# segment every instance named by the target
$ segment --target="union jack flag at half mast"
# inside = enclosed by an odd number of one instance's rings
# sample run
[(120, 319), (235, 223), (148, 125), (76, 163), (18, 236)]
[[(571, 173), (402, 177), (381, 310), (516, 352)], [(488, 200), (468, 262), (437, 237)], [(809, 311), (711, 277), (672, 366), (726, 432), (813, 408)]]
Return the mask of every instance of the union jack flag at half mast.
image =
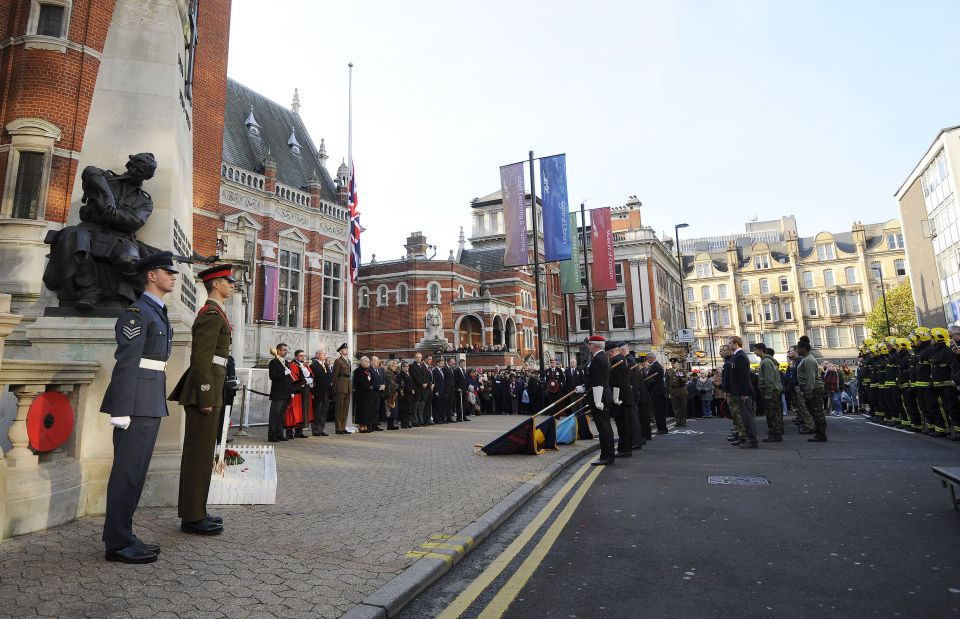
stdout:
[(351, 160), (350, 169), (350, 174), (348, 188), (348, 202), (350, 209), (350, 215), (351, 219), (350, 228), (350, 242), (351, 246), (350, 263), (350, 272), (351, 282), (355, 282), (358, 276), (358, 270), (360, 265), (361, 257), (360, 236), (363, 228), (360, 225), (355, 173), (353, 163)]

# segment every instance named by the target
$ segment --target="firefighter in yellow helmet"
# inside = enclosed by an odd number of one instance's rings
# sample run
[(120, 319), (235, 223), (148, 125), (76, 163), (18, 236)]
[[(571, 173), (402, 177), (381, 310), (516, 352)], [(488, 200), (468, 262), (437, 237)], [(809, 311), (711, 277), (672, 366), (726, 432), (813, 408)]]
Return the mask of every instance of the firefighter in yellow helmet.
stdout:
[(872, 383), (873, 395), (871, 402), (871, 406), (874, 418), (881, 422), (886, 423), (889, 413), (887, 391), (888, 387), (887, 382), (887, 359), (889, 351), (885, 342), (881, 340), (873, 347), (875, 358), (873, 364), (874, 370)]
[(947, 329), (938, 327), (930, 330), (932, 340), (931, 369), (931, 391), (934, 395), (930, 398), (929, 407), (934, 408), (929, 429), (936, 436), (949, 436), (952, 423), (960, 421), (960, 405), (957, 398), (956, 388), (952, 376), (953, 354), (948, 344), (950, 339)]
[(915, 352), (917, 359), (916, 379), (914, 383), (914, 390), (918, 405), (923, 417), (924, 427), (924, 433), (933, 434), (939, 412), (939, 402), (935, 391), (932, 386), (932, 360), (934, 353), (932, 345), (932, 335), (930, 329), (925, 327), (917, 327), (913, 333), (918, 342)]
[(895, 407), (900, 415), (899, 420), (900, 426), (906, 429), (913, 429), (916, 414), (916, 421), (919, 421), (919, 411), (910, 402), (912, 395), (910, 374), (913, 355), (910, 340), (899, 336), (896, 340), (897, 352), (897, 359), (896, 388), (893, 395), (896, 400)]

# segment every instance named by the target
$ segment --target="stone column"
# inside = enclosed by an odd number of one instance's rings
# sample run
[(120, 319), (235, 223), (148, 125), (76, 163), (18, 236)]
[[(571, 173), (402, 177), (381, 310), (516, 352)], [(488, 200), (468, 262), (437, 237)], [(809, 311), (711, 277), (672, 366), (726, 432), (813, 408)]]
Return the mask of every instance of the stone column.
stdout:
[(631, 288), (630, 292), (632, 300), (633, 310), (633, 328), (635, 329), (641, 325), (644, 321), (645, 315), (645, 307), (641, 291), (640, 268), (640, 259), (630, 259), (629, 263), (631, 284)]
[(22, 385), (15, 387), (14, 392), (17, 398), (17, 408), (16, 417), (8, 432), (9, 437), (13, 447), (7, 455), (7, 463), (9, 467), (18, 468), (36, 467), (38, 463), (38, 456), (34, 455), (29, 446), (29, 440), (26, 423), (27, 414), (36, 397), (45, 391), (45, 385)]

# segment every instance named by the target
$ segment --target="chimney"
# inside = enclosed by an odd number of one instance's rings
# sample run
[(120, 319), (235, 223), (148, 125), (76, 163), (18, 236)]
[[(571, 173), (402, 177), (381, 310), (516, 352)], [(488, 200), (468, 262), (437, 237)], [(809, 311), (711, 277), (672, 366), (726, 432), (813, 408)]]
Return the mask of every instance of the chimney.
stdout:
[(310, 206), (313, 208), (320, 208), (321, 204), (321, 200), (320, 195), (322, 186), (320, 181), (315, 172), (314, 172), (307, 184), (307, 189), (310, 196)]
[(268, 193), (275, 193), (276, 189), (277, 173), (277, 169), (276, 164), (271, 155), (270, 151), (268, 150), (267, 155), (263, 162), (265, 179), (264, 191)]
[(296, 87), (294, 92), (293, 99), (291, 105), (291, 110), (294, 114), (299, 115), (300, 107), (301, 107), (299, 93)]
[(412, 233), (407, 239), (405, 246), (408, 258), (426, 258), (428, 247), (426, 238), (420, 230)]
[(733, 241), (728, 242), (726, 250), (729, 272), (735, 272), (739, 271), (739, 266), (740, 264), (737, 244)]

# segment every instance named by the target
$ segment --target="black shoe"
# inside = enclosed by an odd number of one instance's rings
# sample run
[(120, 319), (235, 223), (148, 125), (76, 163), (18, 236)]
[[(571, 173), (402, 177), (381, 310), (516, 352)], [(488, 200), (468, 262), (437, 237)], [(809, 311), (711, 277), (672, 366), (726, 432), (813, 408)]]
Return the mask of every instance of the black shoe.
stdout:
[(591, 462), (591, 466), (598, 466), (611, 465), (615, 462), (612, 460), (598, 459), (598, 460)]
[(340, 435), (349, 434), (345, 431), (335, 431), (335, 434)]
[(667, 435), (669, 432), (665, 430), (663, 431), (657, 431), (656, 434), (659, 435)]
[(740, 439), (736, 439), (736, 440), (730, 442), (731, 446), (739, 446), (741, 443), (746, 441), (741, 441)]
[(394, 426), (392, 427), (388, 427), (387, 430), (398, 430), (401, 428)]
[(204, 520), (190, 522), (182, 521), (181, 527), (181, 531), (192, 534), (209, 536), (212, 535), (217, 535), (223, 532), (223, 525), (203, 519)]
[(268, 441), (269, 442), (275, 443), (276, 442), (280, 442), (280, 440), (275, 438), (269, 438)]
[(294, 438), (309, 438), (309, 436), (302, 433), (298, 433), (294, 435)]
[(149, 551), (143, 545), (135, 543), (121, 549), (113, 550), (107, 550), (105, 553), (105, 560), (112, 562), (118, 562), (132, 564), (142, 564), (155, 562), (158, 557), (158, 553)]
[(801, 429), (799, 432), (800, 435), (803, 435), (816, 434), (815, 430), (805, 429)]
[(324, 437), (329, 436), (329, 434), (323, 431), (322, 430), (319, 434), (319, 436)]
[(95, 297), (82, 297), (75, 302), (75, 307), (80, 310), (85, 311), (89, 311), (95, 309), (97, 305), (98, 301)]
[(615, 454), (615, 458), (627, 458), (632, 457), (632, 453), (628, 452), (624, 453), (619, 453)]
[(139, 545), (142, 548), (148, 552), (151, 552), (155, 554), (159, 554), (161, 550), (160, 544), (146, 543), (139, 539), (138, 537), (134, 536), (134, 543)]
[(743, 449), (744, 448), (759, 448), (758, 441), (754, 440), (750, 441), (751, 440), (745, 440), (740, 442), (739, 447)]
[(385, 429), (378, 426), (376, 426), (372, 428), (372, 431), (382, 431)]
[(223, 518), (220, 516), (212, 515), (208, 513), (206, 516), (206, 520), (212, 523), (223, 525)]
[(826, 436), (827, 435), (817, 434), (814, 437), (807, 439), (809, 443), (810, 442), (827, 442), (828, 440)]
[(761, 440), (766, 443), (770, 443), (783, 442), (783, 440), (782, 436), (778, 435), (772, 435), (765, 438)]

